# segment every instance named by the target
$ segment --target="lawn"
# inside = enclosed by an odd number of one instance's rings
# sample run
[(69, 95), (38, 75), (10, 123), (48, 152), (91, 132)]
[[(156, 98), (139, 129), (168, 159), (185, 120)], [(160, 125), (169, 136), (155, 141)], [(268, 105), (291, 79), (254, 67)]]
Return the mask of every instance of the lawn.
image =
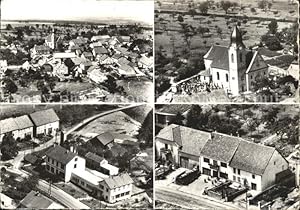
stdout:
[(77, 199), (80, 198), (86, 198), (88, 195), (85, 191), (76, 186), (75, 187), (73, 183), (63, 183), (59, 182), (61, 183), (55, 183), (54, 185), (59, 188), (63, 190), (65, 192)]

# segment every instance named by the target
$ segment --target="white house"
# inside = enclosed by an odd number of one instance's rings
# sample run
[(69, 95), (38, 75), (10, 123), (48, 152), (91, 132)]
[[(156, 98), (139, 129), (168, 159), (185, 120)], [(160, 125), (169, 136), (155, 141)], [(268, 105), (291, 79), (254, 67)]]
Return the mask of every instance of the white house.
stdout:
[(54, 136), (57, 132), (59, 129), (60, 124), (60, 120), (59, 118), (53, 109), (46, 109), (48, 110), (43, 110), (35, 112), (29, 115), (31, 117), (30, 118), (34, 124), (34, 136), (36, 136), (40, 134), (46, 135), (50, 135)]
[(32, 122), (28, 116), (29, 115), (25, 115), (21, 116), (14, 118), (16, 125), (17, 123), (18, 129), (18, 134), (17, 136), (22, 139), (23, 139), (28, 136), (29, 137), (33, 137), (33, 134), (34, 126)]
[(101, 182), (99, 184), (100, 187), (99, 196), (104, 198), (104, 199), (110, 203), (114, 203), (119, 201), (122, 200), (130, 198), (132, 193), (132, 187), (133, 181), (127, 173), (122, 174), (117, 176), (113, 176), (109, 178), (105, 179)]
[(7, 60), (0, 60), (0, 72), (4, 72), (5, 73), (8, 67)]
[(85, 169), (85, 159), (78, 156), (74, 153), (58, 145), (55, 145), (47, 151), (45, 160), (46, 164), (46, 171), (52, 174), (60, 176), (65, 182), (69, 182), (71, 179), (72, 173), (75, 171), (84, 171)]
[(260, 192), (277, 183), (280, 174), (288, 169), (288, 162), (275, 148), (262, 145), (247, 141), (239, 137), (235, 137), (228, 135), (214, 132), (212, 133), (189, 128), (182, 126), (171, 124), (160, 131), (156, 138), (156, 149), (160, 157), (172, 161), (182, 167), (189, 168), (197, 167), (204, 174), (214, 177), (224, 178), (248, 187), (252, 190)]
[(15, 209), (14, 200), (6, 195), (0, 192), (0, 209)]
[(242, 40), (242, 36), (237, 26), (235, 26), (231, 36), (229, 47), (221, 46), (212, 46), (209, 50), (204, 56), (204, 60), (206, 71), (210, 73), (207, 75), (210, 79), (212, 83), (224, 89), (229, 93), (234, 95), (238, 95), (242, 92), (252, 91), (256, 79), (268, 75), (268, 66), (258, 51), (254, 51), (246, 48)]

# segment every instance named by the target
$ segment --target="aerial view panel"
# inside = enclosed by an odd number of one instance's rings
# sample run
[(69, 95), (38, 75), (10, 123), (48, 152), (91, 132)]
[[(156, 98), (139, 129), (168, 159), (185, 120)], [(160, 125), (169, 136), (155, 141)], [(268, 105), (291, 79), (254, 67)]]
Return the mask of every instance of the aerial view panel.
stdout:
[(264, 102), (297, 103), (299, 98), (298, 82), (299, 78), (298, 49), (297, 39), (298, 33), (298, 5), (297, 1), (278, 0), (274, 1), (262, 0), (251, 1), (243, 0), (219, 1), (206, 1), (202, 0), (188, 1), (162, 0), (155, 2), (155, 98), (158, 103), (174, 103), (203, 102), (207, 103), (222, 102)]
[(107, 102), (151, 102), (153, 97), (153, 1), (122, 1), (72, 0), (72, 4), (67, 0), (46, 0), (42, 1), (34, 0), (23, 1), (19, 0), (3, 0), (1, 4), (0, 59), (0, 101), (17, 103), (64, 102), (86, 102), (90, 103)]

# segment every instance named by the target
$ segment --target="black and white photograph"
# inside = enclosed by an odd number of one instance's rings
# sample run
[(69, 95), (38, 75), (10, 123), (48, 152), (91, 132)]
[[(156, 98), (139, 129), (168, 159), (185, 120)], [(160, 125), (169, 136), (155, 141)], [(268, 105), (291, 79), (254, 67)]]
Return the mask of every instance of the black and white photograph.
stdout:
[(173, 105), (155, 105), (155, 183), (155, 200), (156, 208), (167, 209), (251, 209), (255, 210), (276, 209), (299, 209), (300, 193), (299, 187), (300, 173), (299, 105), (275, 105), (239, 104), (199, 105), (175, 104)]
[(131, 208), (144, 209), (153, 207), (153, 123), (153, 112), (151, 106), (134, 104), (128, 105), (56, 105), (2, 105), (0, 111), (0, 146), (1, 150), (0, 163), (1, 172), (0, 181), (0, 187), (1, 209), (107, 209), (121, 209)]
[(155, 0), (155, 100), (159, 103), (229, 103), (233, 102), (238, 103), (268, 102), (285, 103), (297, 103), (299, 99), (299, 91), (298, 87), (299, 75), (298, 50), (298, 2), (291, 0), (255, 0), (251, 1), (243, 0), (194, 0), (190, 1), (164, 0)]
[(123, 0), (117, 1), (79, 0), (1, 0), (0, 63), (0, 78), (1, 82), (0, 93), (0, 102), (23, 103), (49, 103), (53, 102), (94, 103), (104, 102), (111, 103), (151, 102), (153, 98), (153, 22), (154, 10), (152, 1), (129, 1)]

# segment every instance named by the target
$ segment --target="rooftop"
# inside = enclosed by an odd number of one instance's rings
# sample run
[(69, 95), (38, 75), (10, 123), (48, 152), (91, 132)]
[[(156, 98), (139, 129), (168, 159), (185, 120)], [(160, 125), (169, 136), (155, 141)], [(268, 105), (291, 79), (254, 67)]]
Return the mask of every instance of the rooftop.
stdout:
[(60, 120), (59, 118), (53, 109), (46, 109), (48, 110), (43, 110), (35, 112), (31, 114), (30, 113), (30, 117), (36, 126), (39, 126), (51, 123), (56, 122)]
[[(61, 205), (57, 204), (53, 201), (47, 197), (40, 193), (35, 191), (32, 191), (26, 195), (24, 199), (20, 202), (21, 206), (30, 209), (45, 209), (49, 208), (52, 204), (56, 204), (56, 207), (63, 208)], [(54, 206), (50, 207), (53, 208), (53, 207)]]
[(76, 158), (76, 154), (66, 149), (65, 148), (58, 145), (57, 145), (47, 150), (46, 155), (46, 156), (51, 158), (59, 162), (60, 162), (65, 165), (66, 164), (70, 162), (75, 156)]
[(120, 187), (125, 185), (132, 184), (133, 182), (133, 181), (130, 176), (126, 173), (122, 174), (108, 178), (109, 179), (104, 179), (103, 183), (104, 181), (110, 189), (112, 189)]

